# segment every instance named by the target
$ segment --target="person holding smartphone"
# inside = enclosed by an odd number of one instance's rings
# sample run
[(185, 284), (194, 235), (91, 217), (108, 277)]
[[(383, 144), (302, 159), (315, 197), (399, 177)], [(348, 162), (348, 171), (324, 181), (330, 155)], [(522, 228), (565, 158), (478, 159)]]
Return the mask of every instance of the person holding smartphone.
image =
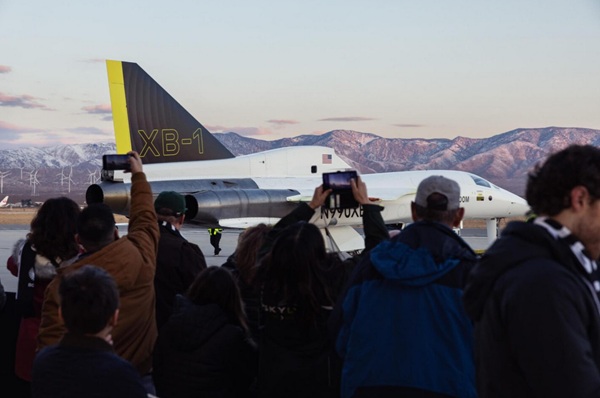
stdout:
[[(340, 363), (333, 349), (333, 343), (328, 333), (328, 321), (340, 293), (357, 260), (356, 256), (343, 261), (337, 253), (327, 253), (324, 239), (318, 227), (308, 222), (318, 208), (324, 205), (332, 190), (326, 189), (321, 185), (315, 189), (313, 197), (309, 203), (300, 203), (297, 208), (278, 222), (270, 232), (260, 251), (258, 271), (253, 281), (258, 292), (260, 304), (258, 394), (262, 397), (337, 397), (339, 392)], [(363, 206), (363, 218), (365, 225), (365, 253), (378, 242), (389, 238), (381, 214), (382, 207), (370, 201), (363, 181), (358, 176), (351, 180), (351, 190), (356, 201)]]

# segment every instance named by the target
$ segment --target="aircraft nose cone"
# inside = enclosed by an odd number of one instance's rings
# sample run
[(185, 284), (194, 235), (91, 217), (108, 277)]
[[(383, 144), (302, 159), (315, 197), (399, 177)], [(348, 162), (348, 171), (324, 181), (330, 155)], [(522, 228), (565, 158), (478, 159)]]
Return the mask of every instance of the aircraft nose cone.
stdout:
[(526, 200), (516, 195), (512, 194), (511, 195), (512, 197), (510, 203), (510, 209), (511, 213), (515, 216), (525, 216), (525, 215), (530, 209), (530, 208)]

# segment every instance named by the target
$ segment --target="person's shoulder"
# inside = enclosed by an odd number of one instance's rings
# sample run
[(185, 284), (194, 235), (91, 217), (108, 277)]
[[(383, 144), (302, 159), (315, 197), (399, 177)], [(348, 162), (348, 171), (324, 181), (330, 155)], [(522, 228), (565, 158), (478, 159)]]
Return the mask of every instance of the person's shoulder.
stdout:
[(532, 257), (508, 266), (508, 269), (498, 278), (497, 287), (500, 291), (504, 291), (516, 297), (521, 297), (525, 300), (535, 300), (535, 297), (546, 297), (558, 295), (569, 296), (574, 293), (578, 294), (586, 291), (583, 280), (578, 274), (554, 259), (545, 257)]
[(112, 365), (112, 371), (116, 373), (122, 373), (132, 375), (134, 375), (137, 380), (139, 374), (132, 364), (114, 352), (110, 351), (106, 351), (101, 353), (105, 358), (106, 363)]
[(60, 350), (59, 346), (56, 344), (51, 344), (53, 345), (46, 346), (40, 349), (36, 354), (34, 359), (34, 363), (41, 364), (47, 361), (48, 358), (53, 356), (57, 354)]
[(190, 253), (193, 253), (193, 255), (204, 258), (204, 255), (200, 247), (196, 244), (187, 240), (184, 237), (184, 239), (180, 244), (180, 248), (182, 251), (186, 251)]
[(131, 363), (112, 352), (103, 353), (105, 359), (102, 370), (98, 370), (98, 376), (105, 380), (107, 385), (107, 389), (112, 396), (143, 397), (147, 396), (142, 379), (138, 372)]

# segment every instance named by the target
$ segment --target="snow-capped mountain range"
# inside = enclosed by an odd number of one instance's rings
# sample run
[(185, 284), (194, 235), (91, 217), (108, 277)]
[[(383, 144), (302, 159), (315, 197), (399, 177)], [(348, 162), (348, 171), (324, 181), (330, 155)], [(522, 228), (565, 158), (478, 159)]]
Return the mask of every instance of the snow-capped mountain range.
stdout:
[[(335, 130), (319, 135), (304, 135), (272, 141), (267, 141), (241, 136), (235, 133), (219, 133), (213, 134), (237, 156), (286, 146), (317, 145), (332, 147), (346, 162), (363, 174), (406, 170), (451, 169), (470, 171), (520, 195), (524, 193), (527, 173), (550, 153), (572, 144), (587, 144), (600, 146), (600, 130), (578, 128), (545, 127), (547, 128), (518, 129), (486, 138), (478, 139), (462, 137), (451, 139), (417, 139), (385, 138), (372, 134), (346, 130)], [(59, 194), (68, 194), (81, 197), (88, 185), (99, 176), (102, 154), (115, 153), (115, 142), (65, 145), (38, 148), (34, 147), (0, 150), (0, 176), (4, 176), (2, 183), (2, 193), (18, 197), (31, 196), (55, 196)]]

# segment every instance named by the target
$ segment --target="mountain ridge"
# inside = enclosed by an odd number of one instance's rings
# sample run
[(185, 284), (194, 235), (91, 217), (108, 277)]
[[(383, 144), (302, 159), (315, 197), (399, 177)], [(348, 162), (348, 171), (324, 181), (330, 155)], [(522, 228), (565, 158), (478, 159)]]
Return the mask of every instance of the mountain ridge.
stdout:
[[(232, 132), (212, 134), (236, 156), (288, 146), (309, 145), (318, 145), (330, 147), (352, 167), (364, 174), (414, 170), (451, 169), (469, 171), (519, 195), (523, 195), (528, 172), (549, 154), (572, 144), (586, 144), (600, 146), (600, 130), (593, 129), (549, 126), (542, 128), (520, 128), (486, 138), (471, 138), (459, 136), (453, 139), (441, 138), (384, 138), (371, 133), (364, 133), (351, 130), (333, 130), (320, 135), (303, 135), (270, 141), (247, 137)], [(32, 147), (0, 150), (0, 171), (3, 193), (18, 196), (56, 196), (61, 194), (81, 196), (87, 187), (99, 174), (102, 155), (106, 153), (115, 153), (115, 142), (65, 145), (38, 148)]]

